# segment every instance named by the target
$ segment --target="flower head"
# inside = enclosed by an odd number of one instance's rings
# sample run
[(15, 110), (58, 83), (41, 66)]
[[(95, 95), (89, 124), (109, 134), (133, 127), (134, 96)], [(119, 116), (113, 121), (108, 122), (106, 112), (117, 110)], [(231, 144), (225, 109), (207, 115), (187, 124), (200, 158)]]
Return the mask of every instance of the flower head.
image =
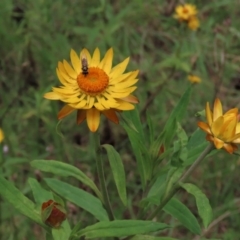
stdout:
[(190, 4), (184, 4), (182, 5), (178, 5), (175, 9), (175, 18), (176, 18), (181, 21), (188, 21), (191, 17), (196, 15), (197, 13), (196, 7), (194, 5)]
[(54, 228), (58, 228), (60, 227), (62, 222), (66, 219), (66, 210), (58, 203), (53, 201), (53, 200), (49, 200), (43, 203), (41, 208), (42, 212), (41, 213), (43, 222)]
[(44, 97), (51, 100), (59, 100), (65, 102), (66, 104), (60, 111), (58, 114), (58, 120), (63, 118), (75, 110), (77, 110), (77, 123), (81, 124), (86, 118), (89, 129), (94, 132), (98, 129), (100, 121), (100, 113), (104, 114), (107, 118), (115, 123), (119, 122), (116, 112), (135, 109), (133, 103), (138, 103), (138, 99), (131, 94), (137, 87), (133, 85), (137, 82), (138, 70), (126, 73), (124, 73), (129, 61), (128, 57), (122, 62), (114, 67), (112, 67), (113, 52), (112, 48), (109, 49), (102, 60), (100, 62), (100, 52), (98, 48), (96, 48), (92, 56), (90, 54), (87, 49), (83, 49), (80, 53), (79, 57), (74, 50), (71, 50), (70, 55), (72, 66), (66, 61), (58, 62), (57, 75), (63, 86), (57, 88), (53, 88), (51, 92), (45, 94)]
[(1, 128), (0, 129), (0, 144), (4, 139), (4, 134)]
[(188, 27), (192, 30), (194, 31), (198, 29), (200, 25), (199, 19), (195, 16), (194, 16), (190, 18), (188, 22)]
[(224, 148), (228, 153), (233, 153), (237, 148), (236, 144), (240, 143), (240, 125), (238, 115), (238, 109), (236, 108), (231, 109), (224, 114), (222, 110), (222, 104), (218, 98), (214, 101), (213, 111), (210, 110), (209, 103), (207, 103), (205, 111), (206, 115), (207, 123), (203, 122), (198, 122), (198, 126), (207, 133), (206, 139), (214, 143), (215, 147), (218, 149)]
[(187, 24), (188, 28), (192, 30), (196, 30), (200, 25), (199, 18), (198, 20), (197, 14), (197, 10), (195, 6), (191, 4), (184, 4), (182, 5), (178, 5), (175, 9), (175, 13), (174, 17), (180, 21), (180, 22), (184, 22)]
[(188, 80), (192, 83), (200, 83), (201, 82), (201, 78), (195, 75), (188, 75)]

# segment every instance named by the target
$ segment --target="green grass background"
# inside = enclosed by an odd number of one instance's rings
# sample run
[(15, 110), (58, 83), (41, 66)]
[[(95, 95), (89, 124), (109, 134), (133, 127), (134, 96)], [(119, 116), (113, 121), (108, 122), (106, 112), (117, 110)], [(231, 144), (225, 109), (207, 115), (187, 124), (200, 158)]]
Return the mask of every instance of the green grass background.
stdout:
[[(49, 91), (51, 87), (60, 85), (55, 72), (57, 62), (64, 59), (69, 60), (70, 48), (74, 49), (78, 52), (85, 47), (92, 52), (96, 47), (100, 48), (102, 57), (108, 48), (114, 47), (114, 65), (130, 56), (131, 60), (127, 70), (140, 69), (138, 88), (134, 94), (140, 99), (139, 108), (144, 127), (146, 127), (146, 109), (153, 120), (156, 136), (160, 133), (171, 111), (188, 85), (187, 76), (191, 73), (201, 77), (202, 83), (195, 86), (183, 126), (190, 135), (196, 128), (197, 118), (194, 114), (204, 109), (206, 101), (212, 102), (216, 95), (221, 98), (225, 109), (239, 106), (240, 82), (240, 2), (236, 0), (202, 1), (190, 1), (198, 7), (201, 26), (195, 33), (182, 25), (173, 18), (174, 10), (179, 1), (135, 0), (130, 1), (124, 0), (115, 1), (99, 0), (60, 0), (56, 1), (46, 0), (0, 0), (0, 124), (6, 136), (3, 146), (1, 164), (2, 174), (15, 184), (24, 193), (31, 198), (30, 188), (26, 181), (29, 176), (41, 179), (43, 175), (29, 167), (29, 162), (34, 159), (54, 159), (74, 164), (83, 170), (96, 181), (96, 169), (91, 152), (89, 133), (85, 122), (77, 127), (74, 113), (58, 124), (56, 114), (64, 104), (43, 99), (43, 94)], [(219, 219), (205, 236), (219, 238), (226, 240), (240, 240), (240, 221), (239, 208), (240, 204), (239, 157), (220, 153), (209, 159), (197, 169), (191, 179), (206, 193), (214, 210), (214, 218)], [(109, 188), (114, 191), (111, 197), (117, 217), (134, 218), (138, 206), (140, 185), (128, 140), (121, 126), (114, 125), (103, 118), (100, 129), (103, 143), (111, 143), (122, 155), (129, 184), (128, 195), (133, 206), (130, 210), (118, 205), (118, 198), (110, 174), (108, 178)], [(43, 233), (41, 229), (20, 215), (6, 202), (1, 202), (1, 212), (0, 235), (7, 240), (43, 239)], [(163, 234), (181, 239), (198, 239), (168, 216), (162, 215), (159, 219), (176, 224), (176, 228)], [(90, 217), (74, 206), (68, 203), (69, 218), (73, 224), (80, 220), (85, 225), (92, 221)], [(181, 193), (181, 197), (194, 213), (196, 212), (194, 200), (185, 193)], [(73, 184), (80, 184), (68, 179)]]

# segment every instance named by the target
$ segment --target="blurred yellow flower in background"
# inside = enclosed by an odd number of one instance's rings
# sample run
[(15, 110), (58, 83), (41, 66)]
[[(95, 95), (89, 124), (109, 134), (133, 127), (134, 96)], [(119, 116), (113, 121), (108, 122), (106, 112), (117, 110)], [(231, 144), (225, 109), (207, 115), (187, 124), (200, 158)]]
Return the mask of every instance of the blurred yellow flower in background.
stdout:
[(129, 61), (128, 57), (122, 62), (114, 67), (112, 67), (113, 53), (113, 49), (111, 48), (107, 51), (103, 59), (100, 61), (100, 52), (98, 48), (96, 48), (92, 57), (86, 48), (80, 52), (80, 56), (73, 50), (71, 50), (70, 55), (72, 66), (64, 59), (63, 62), (59, 62), (56, 71), (59, 79), (63, 86), (57, 88), (53, 88), (51, 92), (45, 94), (44, 97), (51, 100), (59, 100), (65, 102), (66, 104), (60, 111), (58, 114), (58, 119), (61, 119), (68, 115), (77, 109), (77, 123), (81, 124), (86, 118), (89, 129), (93, 132), (97, 131), (100, 121), (100, 113), (104, 114), (107, 118), (115, 123), (119, 122), (116, 112), (131, 110), (135, 108), (134, 103), (138, 103), (138, 99), (130, 94), (137, 88), (135, 84), (137, 81), (138, 70), (126, 73), (124, 73)]
[(0, 144), (4, 139), (4, 134), (1, 128), (0, 129)]
[(188, 26), (191, 30), (195, 30), (194, 31), (198, 29), (200, 25), (199, 19), (195, 16), (194, 16), (190, 18), (188, 22)]
[(175, 9), (175, 13), (174, 18), (178, 19), (180, 22), (184, 22), (187, 23), (188, 28), (195, 31), (200, 26), (200, 22), (197, 16), (197, 11), (196, 6), (195, 6), (191, 4), (181, 4), (183, 5), (178, 5)]
[(175, 18), (176, 18), (181, 21), (187, 21), (193, 16), (197, 15), (197, 10), (195, 6), (191, 4), (185, 4), (181, 5), (178, 5), (175, 9)]
[(188, 80), (192, 83), (200, 83), (201, 82), (201, 78), (195, 75), (188, 75)]
[(213, 142), (216, 148), (219, 149), (224, 148), (228, 153), (232, 153), (237, 150), (237, 146), (240, 142), (240, 125), (238, 115), (238, 109), (236, 108), (231, 109), (224, 114), (223, 115), (222, 104), (218, 98), (214, 101), (213, 112), (210, 110), (209, 103), (207, 102), (205, 110), (206, 115), (207, 123), (203, 122), (198, 122), (198, 126), (207, 133), (206, 139), (211, 142)]

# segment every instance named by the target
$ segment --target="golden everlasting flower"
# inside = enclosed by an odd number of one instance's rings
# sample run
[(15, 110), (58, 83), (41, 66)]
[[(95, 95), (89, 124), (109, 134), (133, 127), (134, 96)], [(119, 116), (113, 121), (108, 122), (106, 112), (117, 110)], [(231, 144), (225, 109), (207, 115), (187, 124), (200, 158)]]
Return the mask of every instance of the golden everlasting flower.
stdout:
[(197, 13), (196, 7), (194, 5), (190, 4), (185, 4), (181, 5), (178, 5), (175, 10), (175, 14), (176, 13), (174, 17), (181, 21), (188, 21), (191, 17), (196, 15)]
[(0, 129), (0, 144), (4, 139), (4, 134), (1, 128)]
[(203, 122), (198, 122), (198, 126), (207, 133), (206, 139), (214, 143), (215, 147), (218, 149), (224, 148), (228, 153), (233, 153), (237, 148), (236, 144), (240, 143), (240, 123), (238, 123), (239, 118), (238, 117), (238, 109), (236, 108), (231, 109), (224, 114), (222, 110), (222, 104), (218, 98), (214, 101), (213, 112), (210, 110), (209, 103), (206, 104), (206, 110), (205, 108), (207, 123)]
[(190, 18), (188, 22), (188, 27), (192, 30), (194, 31), (198, 29), (200, 25), (199, 19), (195, 16), (194, 16)]
[(201, 82), (201, 78), (197, 77), (199, 76), (193, 75), (188, 75), (188, 80), (192, 83), (200, 83)]
[(102, 60), (100, 62), (100, 52), (98, 48), (96, 48), (92, 57), (86, 48), (80, 52), (80, 56), (73, 50), (71, 50), (70, 55), (72, 66), (64, 59), (63, 62), (59, 62), (56, 71), (59, 79), (63, 86), (57, 88), (53, 88), (51, 92), (45, 94), (44, 97), (51, 100), (59, 100), (65, 102), (66, 104), (60, 111), (58, 114), (58, 119), (61, 119), (77, 109), (77, 123), (81, 124), (86, 118), (89, 129), (94, 132), (98, 129), (100, 121), (100, 113), (104, 114), (107, 118), (115, 123), (119, 122), (116, 112), (120, 111), (131, 110), (135, 107), (132, 103), (138, 103), (138, 99), (131, 94), (137, 87), (133, 85), (137, 82), (138, 70), (126, 73), (124, 73), (129, 61), (128, 57), (122, 62), (114, 67), (112, 67), (113, 51), (112, 47), (109, 49)]

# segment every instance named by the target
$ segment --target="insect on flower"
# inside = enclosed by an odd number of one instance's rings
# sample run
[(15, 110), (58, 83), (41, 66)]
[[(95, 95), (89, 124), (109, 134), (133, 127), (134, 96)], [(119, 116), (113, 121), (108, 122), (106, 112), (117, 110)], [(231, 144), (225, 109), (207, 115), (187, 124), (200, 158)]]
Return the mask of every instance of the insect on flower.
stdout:
[(81, 59), (82, 67), (82, 73), (85, 77), (88, 73), (88, 62), (85, 54), (83, 54)]

